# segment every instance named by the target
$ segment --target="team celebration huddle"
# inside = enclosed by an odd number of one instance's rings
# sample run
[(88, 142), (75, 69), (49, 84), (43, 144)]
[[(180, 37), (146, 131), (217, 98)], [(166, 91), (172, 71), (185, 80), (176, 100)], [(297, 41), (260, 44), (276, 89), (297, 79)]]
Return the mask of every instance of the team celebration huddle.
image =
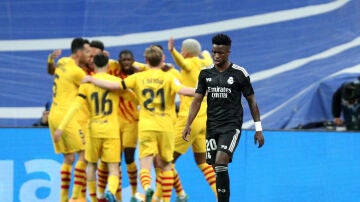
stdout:
[[(244, 68), (228, 61), (231, 50), (231, 38), (225, 34), (217, 34), (212, 37), (212, 52), (202, 51), (199, 41), (192, 39), (187, 39), (182, 42), (181, 51), (176, 50), (172, 37), (168, 42), (168, 50), (163, 49), (160, 45), (151, 45), (144, 50), (145, 63), (135, 61), (133, 54), (130, 50), (122, 50), (118, 56), (118, 60), (109, 59), (109, 55), (101, 41), (91, 41), (81, 38), (74, 38), (71, 44), (71, 56), (58, 58), (61, 53), (60, 49), (52, 52), (48, 58), (48, 73), (53, 75), (53, 98), (49, 118), (49, 127), (56, 153), (65, 156), (61, 168), (60, 202), (75, 201), (86, 201), (89, 195), (91, 202), (122, 202), (122, 179), (121, 166), (125, 166), (131, 187), (131, 202), (141, 201), (150, 202), (170, 202), (173, 189), (175, 189), (177, 202), (190, 201), (176, 169), (176, 160), (192, 146), (195, 161), (214, 194), (214, 198), (219, 202), (228, 202), (230, 197), (230, 182), (228, 167), (240, 139), (243, 119), (242, 97), (246, 98), (255, 126), (254, 143), (261, 147), (264, 143), (259, 112), (249, 74)], [(180, 71), (173, 65), (165, 62), (164, 50), (169, 52)], [(180, 100), (180, 107), (176, 110), (175, 97), (178, 93)], [(138, 183), (142, 186), (144, 194), (140, 197)], [(152, 179), (151, 169), (155, 169), (156, 179)], [(125, 164), (121, 163), (122, 153), (125, 159)], [(135, 162), (135, 158), (139, 159), (139, 166)], [(156, 181), (156, 186), (152, 187), (152, 181)], [(138, 148), (138, 156), (134, 153)], [(70, 183), (73, 187), (70, 193)]]

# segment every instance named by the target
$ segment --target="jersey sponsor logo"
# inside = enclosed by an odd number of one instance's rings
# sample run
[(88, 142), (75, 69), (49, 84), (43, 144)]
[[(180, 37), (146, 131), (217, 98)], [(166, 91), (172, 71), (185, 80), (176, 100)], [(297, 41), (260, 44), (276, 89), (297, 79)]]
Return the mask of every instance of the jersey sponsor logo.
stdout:
[(212, 80), (212, 78), (206, 78), (207, 83), (208, 82), (211, 82)]
[(223, 87), (215, 86), (217, 87), (208, 87), (208, 94), (209, 94), (211, 98), (227, 98), (229, 93), (231, 93), (231, 88)]
[(230, 85), (234, 83), (234, 80), (232, 76), (231, 75), (227, 81), (228, 84)]

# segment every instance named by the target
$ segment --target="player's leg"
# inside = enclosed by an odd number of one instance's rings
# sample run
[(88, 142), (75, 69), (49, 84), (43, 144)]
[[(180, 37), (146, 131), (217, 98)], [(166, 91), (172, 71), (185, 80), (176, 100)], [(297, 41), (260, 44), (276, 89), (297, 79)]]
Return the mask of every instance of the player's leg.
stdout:
[(122, 130), (121, 135), (122, 145), (124, 153), (128, 176), (132, 192), (132, 198), (135, 198), (135, 195), (137, 191), (137, 176), (138, 170), (135, 161), (135, 152), (137, 144), (138, 138), (138, 122), (133, 122), (135, 123), (130, 123), (122, 125), (121, 130)]
[(194, 139), (192, 142), (192, 147), (194, 154), (194, 158), (197, 165), (200, 170), (203, 174), (204, 177), (208, 183), (215, 196), (217, 196), (216, 185), (216, 179), (214, 170), (212, 166), (206, 163), (206, 131), (206, 127), (204, 123), (206, 123), (206, 116), (197, 116), (192, 125), (193, 131), (192, 129), (192, 134)]
[(87, 184), (89, 192), (91, 202), (95, 202), (97, 201), (96, 192), (96, 170), (97, 166), (96, 163), (92, 162), (89, 162), (87, 165)]
[(103, 139), (102, 147), (101, 152), (101, 159), (108, 164), (109, 173), (108, 180), (108, 189), (114, 200), (116, 197), (116, 201), (122, 201), (121, 194), (121, 187), (120, 170), (120, 166), (119, 166), (121, 159), (121, 142), (120, 138), (110, 138), (108, 139)]
[(161, 182), (160, 175), (163, 165), (162, 166), (162, 161), (160, 156), (157, 151), (156, 153), (153, 161), (154, 169), (155, 167), (156, 179), (156, 189), (153, 198), (153, 202), (160, 202), (162, 197), (162, 186)]
[[(68, 201), (68, 195), (71, 178), (72, 166), (75, 160), (75, 153), (84, 150), (84, 144), (80, 133), (80, 127), (76, 121), (70, 123), (64, 130), (62, 135), (60, 141), (56, 142), (53, 141), (55, 150), (56, 153), (60, 153), (64, 154), (64, 161), (61, 167), (61, 186), (60, 201), (63, 202)], [(54, 132), (57, 128), (62, 119), (62, 114), (52, 114), (49, 118), (49, 128), (51, 133), (52, 139)], [(82, 178), (81, 182), (84, 183)]]
[(187, 117), (183, 116), (179, 116), (176, 121), (175, 128), (176, 133), (175, 136), (175, 146), (173, 155), (174, 161), (173, 159), (173, 164), (174, 186), (177, 196), (177, 201), (187, 201), (187, 196), (183, 188), (180, 178), (179, 174), (176, 169), (175, 164), (176, 160), (183, 154), (187, 151), (189, 147), (190, 147), (193, 140), (193, 136), (191, 134), (188, 142), (183, 140), (182, 136), (182, 132), (185, 127), (187, 119)]
[(240, 129), (232, 129), (228, 130), (224, 130), (219, 136), (217, 142), (217, 151), (214, 165), (213, 166), (216, 173), (216, 183), (218, 198), (218, 202), (228, 202), (230, 198), (230, 182), (228, 170), (228, 165), (230, 161), (231, 163), (232, 156), (240, 139), (241, 131)]
[(87, 168), (87, 185), (91, 201), (104, 200), (104, 195), (102, 196), (97, 196), (97, 187), (96, 178), (97, 162), (99, 162), (101, 145), (102, 143), (100, 138), (93, 138), (89, 137), (87, 139), (85, 151), (85, 158), (88, 163)]
[(61, 185), (60, 198), (60, 202), (66, 202), (68, 201), (69, 193), (69, 189), (71, 180), (72, 172), (72, 166), (75, 160), (75, 154), (73, 153), (63, 154), (64, 158), (64, 160), (62, 164), (60, 172), (61, 176)]
[(174, 180), (174, 173), (172, 163), (175, 144), (174, 145), (175, 139), (175, 131), (165, 131), (167, 132), (163, 132), (159, 133), (158, 139), (159, 149), (159, 154), (162, 160), (162, 166), (163, 164), (162, 170), (160, 173), (160, 178), (162, 186), (163, 200), (165, 202), (170, 202)]
[[(82, 128), (82, 130), (84, 134), (85, 143), (86, 145), (86, 141), (89, 137), (89, 131), (90, 133), (89, 127), (88, 120), (86, 119), (81, 122), (79, 122), (79, 123)], [(84, 181), (80, 194), (80, 199), (82, 199), (82, 201), (86, 201), (87, 183), (86, 174), (86, 172), (84, 177), (85, 177)], [(83, 162), (85, 162), (87, 163), (85, 159), (85, 153), (84, 151), (83, 158)], [(79, 158), (81, 158), (80, 156)], [(85, 147), (86, 149), (86, 146)]]
[[(85, 160), (84, 153), (84, 151), (80, 151), (76, 154), (78, 154), (78, 159), (75, 165), (74, 172), (74, 184), (72, 192), (72, 197), (70, 198), (77, 200), (75, 199), (82, 198), (81, 195), (81, 194), (84, 187), (84, 183), (86, 187), (86, 168), (87, 164)], [(84, 196), (83, 199), (85, 199)]]
[(82, 149), (77, 152), (78, 156), (78, 160), (76, 162), (74, 170), (74, 183), (72, 192), (72, 196), (71, 198), (76, 200), (80, 197), (84, 184), (86, 184), (86, 167), (87, 165), (84, 154), (85, 145), (84, 132), (83, 134), (81, 127), (80, 129), (80, 125), (76, 124), (74, 124), (74, 129), (76, 125), (79, 127), (76, 129), (77, 133), (76, 135), (72, 135), (70, 140), (71, 142), (72, 147), (78, 147)]
[(105, 191), (107, 183), (107, 181), (109, 174), (108, 167), (107, 163), (106, 163), (101, 160), (100, 161), (98, 165), (97, 172), (97, 194), (98, 198), (104, 198), (105, 196)]
[(154, 192), (152, 188), (151, 187), (151, 173), (150, 173), (153, 161), (153, 156), (156, 152), (156, 148), (154, 148), (154, 145), (157, 145), (156, 140), (157, 133), (152, 131), (139, 131), (139, 150), (140, 166), (140, 170), (139, 175), (141, 184), (146, 193), (146, 202), (150, 202), (152, 200), (153, 192)]

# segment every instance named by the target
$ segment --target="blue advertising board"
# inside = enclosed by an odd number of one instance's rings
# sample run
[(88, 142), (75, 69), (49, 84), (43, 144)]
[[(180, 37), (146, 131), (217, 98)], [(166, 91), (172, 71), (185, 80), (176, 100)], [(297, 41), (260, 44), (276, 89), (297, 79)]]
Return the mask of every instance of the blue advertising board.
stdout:
[[(242, 131), (242, 136), (233, 160), (229, 166), (231, 183), (231, 201), (272, 201), (276, 202), (287, 201), (357, 201), (360, 197), (360, 151), (360, 134), (355, 132), (288, 131), (265, 131), (266, 142), (263, 148), (259, 149), (254, 145), (253, 135), (254, 131)], [(0, 201), (33, 202), (58, 201), (60, 182), (59, 172), (63, 156), (54, 154), (48, 128), (1, 128), (0, 133)], [(216, 202), (215, 197), (194, 161), (190, 150), (177, 161), (176, 167), (182, 180), (183, 186), (191, 201), (203, 201)], [(123, 167), (123, 200), (128, 202), (130, 191), (129, 184), (124, 165)]]

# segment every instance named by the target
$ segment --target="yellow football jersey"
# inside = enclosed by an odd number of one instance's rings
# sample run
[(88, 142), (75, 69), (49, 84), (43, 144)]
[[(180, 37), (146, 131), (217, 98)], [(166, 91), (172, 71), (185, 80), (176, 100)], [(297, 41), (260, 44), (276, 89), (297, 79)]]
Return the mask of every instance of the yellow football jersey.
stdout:
[[(131, 89), (127, 90), (121, 91), (120, 95), (119, 106), (119, 114), (120, 118), (119, 119), (120, 123), (124, 123), (124, 124), (128, 123), (132, 123), (138, 121), (139, 114), (138, 109), (138, 102), (135, 94)], [(113, 60), (109, 60), (108, 70), (107, 70), (109, 74), (113, 75), (122, 79), (126, 78), (128, 75), (124, 74), (121, 70), (121, 67), (118, 61)]]
[[(71, 120), (78, 109), (85, 105), (88, 109), (90, 113), (89, 122), (90, 137), (95, 138), (119, 138), (119, 122), (118, 117), (119, 91), (109, 91), (105, 89), (101, 88), (89, 83), (86, 83), (81, 85), (79, 89), (78, 94), (74, 103), (69, 110), (61, 123), (58, 129), (64, 129)], [(115, 82), (121, 82), (121, 79), (106, 73), (98, 73), (92, 76), (95, 78)]]
[(53, 87), (53, 100), (50, 112), (61, 112), (66, 113), (77, 94), (79, 85), (80, 85), (81, 81), (85, 76), (85, 72), (78, 66), (72, 58), (68, 58), (68, 61), (63, 63), (58, 63), (56, 70), (55, 68)]
[[(109, 91), (91, 84), (82, 84), (79, 89), (79, 96), (85, 98), (89, 107), (90, 115), (90, 137), (103, 138), (119, 138), (118, 132), (119, 130), (118, 110), (120, 91)], [(121, 82), (121, 79), (106, 73), (98, 73), (92, 76), (98, 79), (116, 82)]]
[(126, 78), (123, 82), (126, 88), (130, 88), (133, 89), (138, 99), (140, 105), (139, 122), (139, 131), (173, 131), (173, 114), (175, 98), (175, 94), (184, 86), (175, 77), (170, 74), (159, 69), (149, 69), (149, 70), (142, 72), (134, 74)]
[[(84, 106), (81, 110), (80, 109), (76, 115), (80, 125), (83, 127), (85, 123), (86, 125), (89, 118), (89, 116), (88, 109)], [(68, 62), (72, 60), (71, 57), (61, 57), (57, 62), (56, 68), (66, 65)], [(84, 72), (85, 74), (90, 75), (94, 74), (94, 72), (81, 68)], [(85, 132), (87, 131), (82, 131)]]
[[(198, 77), (200, 72), (203, 68), (212, 64), (212, 60), (211, 55), (207, 52), (202, 53), (201, 57), (197, 57), (185, 58), (175, 49), (171, 50), (171, 54), (175, 62), (181, 69), (180, 73), (181, 77), (181, 82), (186, 86), (192, 87), (196, 88)], [(181, 96), (179, 112), (179, 116), (188, 116), (189, 109), (193, 99), (192, 97)], [(204, 99), (202, 103), (201, 107), (197, 115), (206, 115), (206, 107), (207, 109), (206, 99)]]
[(56, 67), (62, 66), (69, 62), (71, 59), (70, 57), (61, 57), (57, 62)]

